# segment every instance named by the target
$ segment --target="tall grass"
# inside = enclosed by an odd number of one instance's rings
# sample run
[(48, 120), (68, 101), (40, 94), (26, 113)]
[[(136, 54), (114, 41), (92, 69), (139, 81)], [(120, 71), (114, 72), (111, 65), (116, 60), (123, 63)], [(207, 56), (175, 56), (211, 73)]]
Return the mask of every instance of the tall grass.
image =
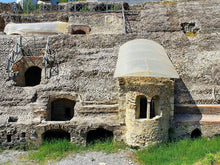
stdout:
[(136, 155), (139, 162), (143, 164), (158, 165), (190, 165), (201, 160), (205, 158), (208, 153), (217, 154), (220, 150), (220, 137), (213, 137), (212, 139), (206, 138), (201, 138), (193, 140), (190, 139), (186, 140), (181, 140), (176, 142), (172, 142), (164, 144), (160, 144), (151, 146), (145, 149), (140, 150), (136, 152)]
[(36, 151), (32, 151), (28, 156), (29, 159), (38, 161), (39, 162), (43, 162), (48, 159), (51, 160), (59, 160), (63, 157), (70, 151), (74, 151), (76, 152), (80, 150), (80, 147), (76, 145), (70, 143), (69, 141), (65, 140), (54, 140), (50, 141), (46, 141), (40, 146), (39, 147)]
[(94, 143), (90, 144), (86, 146), (81, 146), (68, 142), (70, 141), (64, 140), (59, 140), (45, 141), (41, 146), (40, 145), (36, 151), (30, 151), (32, 152), (28, 155), (28, 159), (30, 159), (42, 163), (48, 160), (59, 160), (66, 156), (67, 154), (71, 153), (75, 153), (83, 151), (102, 151), (108, 153), (116, 152), (120, 149), (125, 149), (127, 146), (122, 142), (113, 142), (113, 139), (111, 138), (103, 142), (99, 141), (97, 141)]

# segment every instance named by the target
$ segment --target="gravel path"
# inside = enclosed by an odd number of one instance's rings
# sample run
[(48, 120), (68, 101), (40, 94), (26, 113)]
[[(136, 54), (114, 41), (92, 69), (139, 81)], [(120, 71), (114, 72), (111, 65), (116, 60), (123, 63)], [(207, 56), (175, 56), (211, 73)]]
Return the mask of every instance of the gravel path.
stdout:
[[(85, 152), (74, 154), (70, 154), (66, 157), (62, 159), (59, 161), (49, 161), (45, 164), (52, 165), (137, 165), (132, 160), (131, 156), (133, 151), (129, 150), (122, 150), (121, 152), (108, 154), (101, 152), (89, 151), (91, 152)], [(36, 165), (36, 163), (32, 161), (24, 159), (23, 157), (28, 154), (26, 152), (10, 150), (6, 150), (1, 153), (0, 154), (0, 165)]]

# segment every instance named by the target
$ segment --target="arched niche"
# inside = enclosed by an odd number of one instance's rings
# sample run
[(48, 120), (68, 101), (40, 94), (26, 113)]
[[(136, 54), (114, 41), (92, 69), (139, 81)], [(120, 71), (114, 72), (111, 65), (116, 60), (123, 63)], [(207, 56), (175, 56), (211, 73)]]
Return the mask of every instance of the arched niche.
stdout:
[(86, 34), (86, 32), (82, 30), (75, 30), (77, 31), (73, 31), (72, 34)]
[(42, 136), (42, 140), (44, 141), (59, 140), (65, 140), (63, 139), (70, 141), (70, 133), (66, 132), (65, 130), (59, 129), (53, 129), (49, 130), (43, 133)]
[(202, 134), (201, 131), (197, 128), (195, 129), (191, 132), (191, 138), (197, 138), (201, 137)]
[(12, 69), (15, 74), (13, 78), (13, 79), (16, 83), (17, 86), (25, 87), (26, 86), (34, 86), (39, 85), (42, 79), (41, 72), (42, 74), (42, 69), (44, 66), (42, 62), (44, 57), (24, 56), (17, 62), (12, 66)]
[(89, 26), (85, 25), (70, 25), (68, 28), (68, 33), (74, 35), (79, 35), (77, 34), (82, 35), (89, 34), (91, 30)]
[(50, 119), (48, 120), (55, 121), (67, 121), (72, 119), (74, 115), (74, 111), (75, 101), (73, 100), (68, 99), (64, 98), (58, 98), (56, 99), (50, 103)]
[(109, 140), (113, 139), (113, 132), (105, 129), (103, 128), (97, 128), (99, 129), (89, 131), (87, 134), (86, 143), (89, 144), (93, 143), (97, 141), (101, 141), (103, 142), (107, 140), (107, 139), (111, 139)]

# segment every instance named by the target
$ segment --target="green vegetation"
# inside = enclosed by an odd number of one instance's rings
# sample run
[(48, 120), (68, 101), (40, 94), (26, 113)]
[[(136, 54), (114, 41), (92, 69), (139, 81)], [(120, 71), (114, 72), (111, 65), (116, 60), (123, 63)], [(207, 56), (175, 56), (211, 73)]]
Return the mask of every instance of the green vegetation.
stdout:
[(90, 9), (88, 5), (84, 5), (80, 11), (83, 12), (89, 12), (90, 10)]
[(127, 146), (122, 142), (116, 142), (114, 143), (112, 139), (107, 139), (105, 142), (97, 141), (96, 142), (83, 147), (69, 142), (70, 141), (64, 140), (53, 140), (49, 142), (47, 141), (43, 142), (43, 144), (42, 145), (38, 147), (36, 151), (30, 151), (32, 152), (28, 155), (28, 159), (33, 160), (34, 160), (37, 162), (42, 163), (48, 160), (59, 160), (67, 155), (67, 154), (72, 153), (77, 153), (83, 151), (102, 151), (108, 153), (116, 152), (120, 149), (125, 149)]
[(40, 5), (40, 4), (33, 5), (31, 4), (32, 0), (25, 0), (23, 4), (23, 9), (24, 13), (29, 13), (34, 11), (38, 9), (39, 9)]
[(188, 37), (195, 37), (196, 35), (196, 33), (192, 32), (186, 32), (186, 34), (184, 34)]
[(199, 161), (203, 161), (201, 162), (207, 161), (210, 165), (216, 161), (219, 161), (219, 157), (216, 158), (214, 155), (218, 154), (219, 156), (220, 150), (220, 137), (214, 137), (210, 139), (208, 138), (201, 138), (193, 140), (190, 139), (186, 140), (180, 140), (180, 141), (161, 144), (154, 145), (149, 147), (145, 149), (142, 149), (136, 152), (136, 156), (139, 162), (143, 164), (159, 165), (163, 164), (164, 165), (190, 165), (195, 163)]
[(117, 5), (112, 5), (110, 9), (112, 11), (116, 11), (121, 10), (121, 4), (115, 4)]
[(215, 155), (211, 153), (206, 154), (206, 155), (205, 159), (201, 161), (201, 164), (204, 165), (214, 165), (215, 162), (219, 164), (220, 164), (220, 151), (219, 153)]
[(67, 3), (69, 1), (67, 0), (59, 0), (59, 3)]

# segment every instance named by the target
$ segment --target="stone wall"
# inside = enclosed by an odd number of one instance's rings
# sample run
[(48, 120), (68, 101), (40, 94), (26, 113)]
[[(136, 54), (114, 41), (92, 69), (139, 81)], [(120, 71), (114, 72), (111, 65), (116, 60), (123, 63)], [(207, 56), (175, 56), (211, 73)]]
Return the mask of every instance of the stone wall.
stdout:
[[(125, 135), (125, 139), (126, 143), (134, 147), (139, 146), (147, 146), (151, 144), (160, 142), (168, 140), (168, 131), (170, 120), (172, 120), (174, 112), (174, 101), (173, 97), (174, 91), (174, 85), (172, 81), (168, 79), (148, 78), (120, 78), (119, 82), (120, 86), (119, 91), (119, 110), (120, 124), (124, 124), (126, 127)], [(138, 108), (137, 96), (146, 96), (147, 100), (147, 113), (146, 118), (139, 118), (134, 114), (138, 112)], [(150, 116), (151, 102), (155, 96), (158, 96), (158, 104), (155, 108), (155, 116), (151, 119)]]
[[(72, 13), (69, 15), (62, 13), (52, 13), (41, 15), (12, 15), (2, 14), (6, 22), (33, 22), (56, 21), (67, 16), (70, 22), (83, 25), (87, 23), (93, 31), (88, 35), (74, 35), (66, 34), (50, 36), (50, 49), (56, 50), (55, 61), (58, 66), (58, 73), (47, 80), (43, 72), (40, 85), (32, 87), (21, 87), (7, 74), (7, 64), (10, 53), (15, 44), (19, 40), (19, 36), (9, 36), (0, 34), (0, 110), (1, 138), (0, 143), (6, 145), (11, 143), (7, 141), (7, 135), (11, 135), (12, 142), (21, 137), (23, 132), (26, 132), (25, 139), (31, 138), (35, 142), (40, 143), (42, 134), (47, 130), (51, 129), (62, 128), (71, 134), (71, 141), (76, 143), (85, 144), (87, 132), (101, 127), (114, 132), (116, 140), (126, 139), (126, 113), (121, 113), (119, 107), (124, 103), (119, 101), (118, 80), (113, 77), (117, 59), (119, 47), (126, 42), (133, 39), (143, 38), (155, 41), (162, 45), (165, 49), (170, 59), (178, 72), (180, 79), (174, 80), (174, 91), (175, 107), (175, 111), (178, 112), (178, 104), (186, 104), (183, 111), (187, 111), (191, 104), (196, 104), (199, 106), (205, 104), (220, 105), (219, 67), (220, 53), (219, 48), (220, 44), (219, 33), (219, 18), (218, 14), (219, 6), (217, 1), (211, 2), (197, 1), (195, 2), (179, 2), (165, 6), (160, 3), (146, 3), (144, 11), (133, 11), (130, 13), (126, 13), (133, 21), (127, 20), (127, 26), (133, 33), (121, 34), (121, 13), (116, 14), (108, 13), (102, 15), (101, 13)], [(48, 121), (48, 114), (50, 110), (50, 103), (52, 98), (66, 98), (71, 96), (77, 102), (74, 108), (75, 114), (72, 120), (63, 122)], [(176, 113), (173, 125), (177, 136), (182, 137), (189, 134), (193, 129), (202, 127), (202, 132), (203, 136), (209, 136), (219, 133), (218, 125), (219, 121), (219, 114), (217, 114), (215, 122), (211, 122), (201, 123), (197, 121), (188, 122), (187, 130), (183, 128), (186, 122), (177, 122), (178, 113)], [(47, 37), (35, 37), (35, 41), (39, 48), (35, 49), (32, 37), (24, 37), (24, 45), (30, 45), (33, 56), (44, 57)], [(152, 137), (157, 137), (159, 133), (158, 129), (163, 121), (155, 123), (153, 120), (152, 123), (155, 127)], [(113, 22), (109, 21), (109, 29), (105, 30), (104, 26), (105, 20), (113, 18)], [(167, 139), (167, 134), (169, 125), (165, 120), (167, 127), (162, 128)], [(194, 37), (190, 37), (185, 34), (192, 31)], [(195, 27), (190, 27), (192, 22), (195, 22)], [(13, 144), (22, 143), (22, 137), (18, 142)], [(142, 136), (137, 140), (142, 141)], [(209, 128), (213, 126), (209, 134)], [(146, 124), (144, 126), (148, 127), (150, 125)], [(200, 13), (204, 12), (205, 16)], [(46, 71), (49, 71), (49, 66)], [(203, 113), (201, 109), (199, 111)]]
[(0, 14), (4, 12), (9, 12), (11, 9), (11, 4), (9, 3), (1, 3), (0, 1)]

